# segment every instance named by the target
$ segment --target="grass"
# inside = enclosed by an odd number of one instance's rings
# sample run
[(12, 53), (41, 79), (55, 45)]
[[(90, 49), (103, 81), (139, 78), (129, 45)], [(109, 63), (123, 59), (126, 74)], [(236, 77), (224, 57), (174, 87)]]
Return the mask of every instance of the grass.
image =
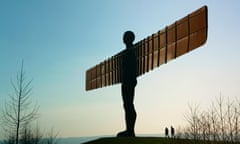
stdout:
[(116, 138), (100, 138), (100, 139), (85, 143), (86, 144), (173, 144), (177, 142), (179, 144), (183, 144), (188, 143), (190, 142), (186, 142), (190, 140), (179, 140), (166, 138), (152, 137), (137, 137), (133, 138), (129, 137), (124, 138), (120, 138), (114, 137)]
[(195, 141), (187, 139), (172, 139), (168, 138), (152, 137), (140, 137), (130, 138), (132, 137), (126, 138), (120, 138), (115, 137), (111, 138), (102, 138), (89, 142), (83, 144), (229, 144), (227, 143), (222, 142), (204, 141)]

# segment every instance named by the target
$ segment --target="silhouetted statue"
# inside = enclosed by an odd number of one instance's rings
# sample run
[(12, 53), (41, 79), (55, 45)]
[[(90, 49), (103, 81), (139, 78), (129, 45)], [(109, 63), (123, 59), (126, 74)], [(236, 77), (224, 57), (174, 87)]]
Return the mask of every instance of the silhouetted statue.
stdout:
[[(137, 84), (136, 76), (141, 76), (150, 71), (162, 65), (167, 63), (172, 60), (201, 46), (206, 42), (208, 34), (208, 11), (207, 6), (203, 6), (203, 7), (197, 10), (192, 13), (188, 14), (188, 16), (176, 21), (170, 25), (149, 36), (132, 45), (135, 37), (133, 32), (129, 31), (124, 33), (123, 40), (126, 45), (126, 49), (116, 54), (105, 60), (90, 68), (86, 72), (86, 91), (92, 90), (121, 83), (122, 85), (122, 95), (124, 106), (125, 113), (126, 131), (117, 134), (117, 136), (135, 136), (134, 128), (137, 115), (134, 106), (134, 93), (135, 87)], [(168, 129), (166, 128), (165, 133), (168, 137)]]
[(165, 136), (168, 137), (168, 128), (166, 126), (165, 131)]
[(175, 132), (175, 131), (173, 127), (171, 125), (171, 136), (173, 139)]
[(137, 115), (134, 106), (134, 93), (135, 87), (137, 83), (137, 76), (136, 72), (137, 68), (137, 63), (135, 51), (133, 46), (133, 42), (135, 38), (134, 33), (130, 31), (128, 31), (124, 33), (123, 40), (126, 45), (126, 49), (123, 54), (121, 66), (122, 72), (121, 71), (122, 95), (124, 105), (125, 115), (126, 130), (117, 134), (118, 137), (135, 137), (135, 132), (134, 130), (136, 118)]

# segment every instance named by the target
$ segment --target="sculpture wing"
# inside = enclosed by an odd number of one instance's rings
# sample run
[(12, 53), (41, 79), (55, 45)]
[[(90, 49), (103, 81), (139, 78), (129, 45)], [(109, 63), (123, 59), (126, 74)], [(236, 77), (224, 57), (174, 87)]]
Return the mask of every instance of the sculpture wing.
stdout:
[[(207, 39), (208, 20), (207, 15), (207, 6), (204, 6), (199, 9), (195, 11), (190, 14), (159, 31), (136, 43), (134, 46), (136, 50), (137, 58), (137, 75), (139, 76), (155, 68), (172, 60), (199, 47), (205, 43)], [(124, 51), (122, 51), (117, 54), (104, 61), (86, 71), (86, 90), (90, 90), (111, 85), (120, 83), (121, 63), (121, 56)]]

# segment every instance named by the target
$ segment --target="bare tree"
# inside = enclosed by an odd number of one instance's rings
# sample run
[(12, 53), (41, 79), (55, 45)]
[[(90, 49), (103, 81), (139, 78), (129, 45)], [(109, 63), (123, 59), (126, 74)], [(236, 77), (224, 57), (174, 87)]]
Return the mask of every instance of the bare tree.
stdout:
[(3, 141), (3, 144), (15, 144), (15, 140), (14, 133), (13, 135), (12, 133), (8, 135), (6, 140)]
[(44, 143), (49, 144), (57, 144), (58, 142), (58, 138), (57, 140), (58, 134), (59, 133), (54, 133), (53, 127), (50, 132), (47, 133), (46, 138)]
[(236, 105), (234, 107), (234, 117), (233, 115), (234, 123), (234, 127), (233, 125), (234, 133), (233, 131), (234, 135), (234, 140), (235, 142), (240, 141), (240, 135), (239, 131), (240, 131), (239, 125), (240, 121), (240, 101), (237, 100)]
[(203, 111), (200, 115), (199, 123), (200, 135), (202, 140), (204, 141), (208, 140), (209, 142), (210, 138), (210, 132), (209, 134), (210, 130), (210, 123), (209, 118), (210, 120), (209, 116), (210, 117), (208, 113), (208, 112)]
[(12, 95), (9, 95), (9, 100), (5, 102), (5, 105), (3, 110), (3, 114), (4, 130), (7, 132), (15, 133), (15, 144), (19, 144), (19, 140), (20, 130), (25, 127), (24, 126), (29, 124), (31, 122), (37, 118), (38, 106), (36, 105), (32, 105), (31, 97), (30, 97), (32, 90), (31, 86), (32, 80), (27, 80), (25, 74), (23, 67), (23, 60), (22, 62), (20, 72), (17, 76), (16, 78), (16, 82), (11, 82), (13, 90), (14, 91)]
[(225, 119), (227, 118), (224, 117), (225, 115), (223, 107), (223, 96), (222, 98), (221, 93), (218, 101), (217, 99), (217, 103), (218, 105), (219, 111), (217, 111), (218, 116), (220, 120), (221, 137), (223, 141), (227, 141), (226, 140), (225, 134), (226, 136), (225, 127)]
[(43, 137), (43, 135), (41, 131), (40, 132), (40, 128), (38, 124), (37, 124), (33, 132), (33, 144), (38, 144), (42, 141)]
[(25, 125), (21, 132), (20, 139), (21, 144), (40, 144), (43, 138), (43, 134), (40, 131), (40, 129), (38, 125), (35, 126), (37, 127), (31, 127), (30, 125), (26, 125), (26, 127)]
[(199, 115), (199, 107), (197, 106), (193, 107), (189, 105), (190, 112), (189, 114), (185, 116), (185, 118), (189, 124), (189, 129), (190, 137), (194, 139), (195, 140), (199, 140), (199, 133), (200, 129), (199, 124), (200, 119), (198, 113)]
[(29, 126), (25, 125), (27, 126), (23, 126), (25, 127), (23, 128), (20, 136), (20, 140), (19, 140), (21, 144), (31, 144), (33, 140), (33, 134), (32, 130)]
[(228, 128), (227, 127), (228, 133), (228, 140), (232, 142), (234, 141), (233, 134), (233, 129), (234, 115), (233, 102), (230, 102), (229, 98), (228, 97), (227, 108), (227, 113), (226, 111), (227, 115), (226, 113), (227, 120), (227, 124)]
[(218, 118), (216, 112), (216, 110), (213, 102), (210, 109), (210, 122), (212, 126), (211, 127), (211, 135), (214, 142), (217, 142), (215, 141), (219, 140), (218, 132), (219, 134), (218, 129)]

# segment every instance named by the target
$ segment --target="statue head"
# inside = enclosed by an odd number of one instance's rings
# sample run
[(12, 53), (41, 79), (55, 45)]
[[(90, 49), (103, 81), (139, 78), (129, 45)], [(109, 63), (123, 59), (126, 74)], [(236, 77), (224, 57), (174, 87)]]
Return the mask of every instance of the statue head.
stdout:
[(123, 36), (123, 42), (127, 45), (127, 49), (129, 45), (130, 46), (133, 45), (133, 40), (134, 42), (135, 37), (134, 33), (131, 31), (126, 31)]

